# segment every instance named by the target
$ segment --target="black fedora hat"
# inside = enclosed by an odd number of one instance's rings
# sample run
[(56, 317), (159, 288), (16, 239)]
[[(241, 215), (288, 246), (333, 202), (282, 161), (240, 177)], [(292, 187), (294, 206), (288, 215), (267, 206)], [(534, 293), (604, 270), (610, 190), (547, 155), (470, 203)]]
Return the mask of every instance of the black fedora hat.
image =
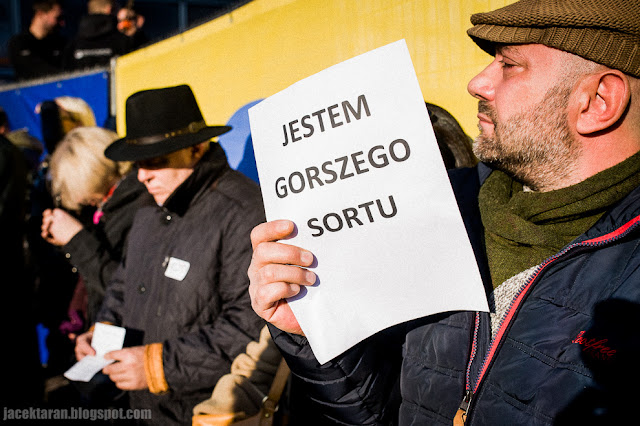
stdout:
[(230, 126), (208, 126), (204, 120), (191, 88), (187, 84), (178, 86), (139, 91), (127, 98), (125, 107), (126, 113), (126, 136), (113, 142), (105, 151), (105, 157), (115, 161), (139, 161), (161, 156), (204, 142), (231, 130)]

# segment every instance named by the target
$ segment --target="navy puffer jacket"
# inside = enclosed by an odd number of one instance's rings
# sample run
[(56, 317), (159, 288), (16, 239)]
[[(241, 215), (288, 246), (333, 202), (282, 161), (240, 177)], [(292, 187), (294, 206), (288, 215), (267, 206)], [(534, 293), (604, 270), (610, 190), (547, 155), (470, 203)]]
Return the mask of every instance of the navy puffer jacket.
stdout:
[[(627, 418), (631, 413), (635, 398), (634, 386), (640, 375), (634, 365), (640, 354), (640, 334), (637, 329), (640, 312), (640, 190), (639, 187), (603, 217), (587, 232), (539, 266), (514, 299), (492, 343), (488, 314), (468, 312), (445, 313), (396, 326), (375, 335), (325, 365), (319, 366), (303, 337), (289, 335), (271, 327), (272, 333), (293, 371), (298, 392), (308, 396), (304, 413), (293, 413), (298, 424), (352, 424), (451, 425), (460, 405), (468, 407), (467, 425), (490, 425), (613, 424)], [(451, 180), (483, 278), (489, 284), (477, 202), (478, 187), (491, 170), (481, 164), (477, 169), (453, 170)]]

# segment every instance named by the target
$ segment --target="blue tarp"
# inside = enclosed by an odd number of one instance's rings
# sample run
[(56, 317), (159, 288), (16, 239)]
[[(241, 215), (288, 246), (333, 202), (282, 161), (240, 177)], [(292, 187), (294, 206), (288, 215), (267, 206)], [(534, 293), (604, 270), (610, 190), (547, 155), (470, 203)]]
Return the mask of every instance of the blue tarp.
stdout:
[(40, 118), (35, 111), (37, 105), (43, 101), (50, 100), (60, 96), (70, 96), (82, 98), (90, 105), (94, 112), (97, 125), (104, 127), (109, 116), (109, 74), (105, 71), (100, 71), (95, 73), (85, 74), (45, 83), (12, 88), (0, 92), (0, 105), (7, 113), (11, 130), (27, 128), (29, 133), (42, 141), (42, 134)]
[(254, 154), (248, 114), (248, 109), (262, 100), (256, 100), (245, 105), (236, 111), (226, 124), (232, 127), (231, 131), (220, 136), (218, 140), (221, 146), (225, 151), (229, 163), (232, 168), (241, 172), (258, 183), (259, 181)]

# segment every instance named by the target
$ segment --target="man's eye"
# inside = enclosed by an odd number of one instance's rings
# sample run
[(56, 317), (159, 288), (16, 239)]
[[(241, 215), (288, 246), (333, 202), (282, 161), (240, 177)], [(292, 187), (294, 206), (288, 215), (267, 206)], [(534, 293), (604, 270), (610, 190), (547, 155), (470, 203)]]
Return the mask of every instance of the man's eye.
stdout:
[(500, 61), (502, 68), (511, 68), (516, 66), (515, 64), (503, 61)]
[(163, 157), (162, 158), (158, 158), (149, 160), (139, 161), (137, 165), (141, 168), (148, 169), (156, 169), (165, 167), (168, 163), (168, 159)]

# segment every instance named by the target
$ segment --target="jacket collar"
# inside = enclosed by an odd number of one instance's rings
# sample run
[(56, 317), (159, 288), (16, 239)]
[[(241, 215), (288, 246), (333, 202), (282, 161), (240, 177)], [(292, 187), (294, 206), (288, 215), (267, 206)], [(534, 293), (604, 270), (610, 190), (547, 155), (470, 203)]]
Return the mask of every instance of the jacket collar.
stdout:
[(574, 243), (591, 239), (614, 232), (619, 228), (626, 224), (633, 219), (640, 216), (640, 186), (637, 187), (628, 195), (602, 216), (598, 222), (586, 232), (575, 240)]
[(482, 186), (487, 178), (492, 173), (494, 169), (482, 162), (479, 162), (477, 166), (479, 181), (480, 186)]
[(152, 205), (155, 203), (152, 196), (147, 191), (144, 185), (137, 178), (137, 168), (134, 168), (118, 183), (112, 197), (107, 200), (102, 209), (104, 213), (106, 213), (119, 210), (122, 207), (127, 205), (137, 198), (142, 197), (144, 200), (143, 205)]
[(211, 142), (210, 148), (196, 165), (193, 172), (171, 195), (164, 204), (164, 208), (181, 216), (185, 214), (191, 204), (193, 204), (207, 189), (212, 184), (230, 169), (225, 153), (218, 143)]

